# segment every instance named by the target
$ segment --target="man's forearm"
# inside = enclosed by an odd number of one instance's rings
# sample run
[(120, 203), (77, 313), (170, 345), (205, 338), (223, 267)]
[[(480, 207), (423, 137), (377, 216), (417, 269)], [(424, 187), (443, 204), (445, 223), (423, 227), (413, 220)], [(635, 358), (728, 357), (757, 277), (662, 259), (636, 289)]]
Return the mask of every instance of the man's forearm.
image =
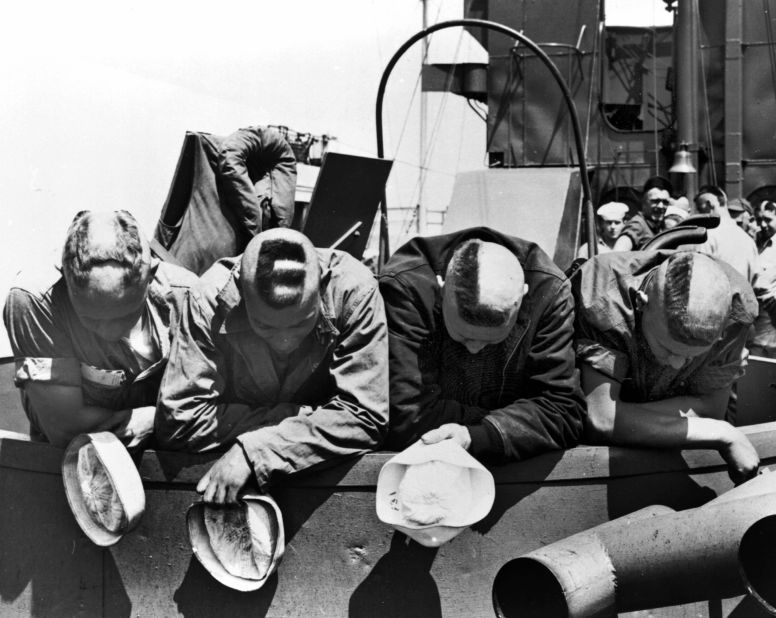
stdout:
[(63, 448), (76, 436), (83, 433), (90, 433), (104, 431), (114, 432), (129, 421), (133, 409), (113, 410), (95, 406), (84, 406), (76, 412), (65, 417), (42, 419), (41, 414), (37, 416), (39, 426), (50, 442), (56, 446)]

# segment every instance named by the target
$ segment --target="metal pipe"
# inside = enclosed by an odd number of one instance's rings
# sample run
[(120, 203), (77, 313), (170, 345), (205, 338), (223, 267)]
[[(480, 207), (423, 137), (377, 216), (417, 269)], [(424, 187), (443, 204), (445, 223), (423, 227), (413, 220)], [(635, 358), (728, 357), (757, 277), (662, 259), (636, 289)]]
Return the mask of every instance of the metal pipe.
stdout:
[(776, 514), (759, 520), (748, 529), (741, 540), (739, 551), (739, 561), (742, 577), (748, 591), (770, 615), (776, 615), (776, 587), (774, 583), (776, 579)]
[[(513, 38), (526, 45), (547, 67), (561, 90), (570, 115), (582, 185), (583, 199), (583, 207), (587, 216), (586, 229), (591, 258), (597, 251), (595, 223), (595, 214), (593, 210), (591, 191), (584, 152), (584, 145), (578, 116), (572, 95), (558, 68), (549, 57), (535, 42), (516, 30), (492, 21), (477, 19), (458, 19), (438, 23), (427, 28), (409, 38), (395, 53), (386, 66), (379, 84), (376, 103), (376, 113), (377, 153), (378, 158), (384, 158), (383, 128), (382, 121), (383, 100), (388, 79), (396, 63), (415, 42), (437, 31), (453, 27), (480, 27), (499, 32)], [(387, 204), (384, 196), (381, 205), (381, 212), (379, 269), (386, 262), (389, 248), (387, 222)]]
[[(687, 144), (695, 169), (698, 170), (698, 136), (696, 114), (697, 106), (698, 65), (697, 8), (694, 0), (679, 0), (678, 5), (676, 30), (676, 64), (677, 122), (677, 142)], [(685, 173), (683, 177), (685, 195), (692, 201), (697, 189), (697, 173)]]
[[(645, 516), (627, 516), (544, 547), (507, 563), (498, 573), (493, 586), (494, 607), (499, 618), (515, 616), (566, 616), (570, 618), (598, 616), (728, 597), (744, 593), (744, 584), (739, 573), (739, 547), (745, 534), (753, 524), (776, 513), (776, 474), (758, 478), (699, 508), (673, 513), (649, 513)], [(767, 578), (757, 575), (753, 566), (752, 579), (760, 582)], [(776, 535), (776, 524), (769, 531)]]
[(496, 617), (501, 618), (516, 616), (523, 618), (536, 618), (568, 616), (579, 617), (613, 615), (615, 611), (615, 594), (617, 583), (614, 576), (614, 568), (598, 535), (602, 532), (622, 526), (627, 527), (638, 521), (675, 512), (670, 507), (654, 505), (600, 525), (534, 551), (508, 563), (497, 574), (493, 587), (493, 601)]

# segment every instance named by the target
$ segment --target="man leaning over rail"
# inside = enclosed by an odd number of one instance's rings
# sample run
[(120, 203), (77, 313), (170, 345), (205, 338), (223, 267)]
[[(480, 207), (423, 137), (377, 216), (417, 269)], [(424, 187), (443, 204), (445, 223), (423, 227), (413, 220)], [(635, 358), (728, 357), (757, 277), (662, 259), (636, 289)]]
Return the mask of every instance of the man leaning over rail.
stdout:
[(132, 447), (144, 441), (152, 432), (159, 385), (170, 347), (170, 324), (177, 319), (187, 289), (197, 278), (185, 269), (152, 259), (149, 246), (132, 215), (124, 211), (105, 213), (84, 211), (76, 215), (68, 231), (62, 257), (61, 273), (54, 268), (23, 271), (14, 283), (5, 304), (4, 319), (16, 363), (15, 383), (20, 389), (23, 406), (30, 421), (30, 437), (64, 447), (79, 432), (111, 431)]
[(371, 451), (381, 443), (387, 425), (388, 405), (388, 340), (383, 302), (373, 275), (348, 253), (315, 248), (303, 234), (286, 228), (262, 232), (249, 243), (242, 257), (222, 259), (209, 269), (190, 292), (172, 348), (170, 363), (161, 387), (156, 433), (160, 447), (178, 450), (203, 451), (229, 448), (197, 485), (207, 502), (234, 502), (238, 492), (253, 476), (262, 487), (275, 475), (295, 472), (332, 459)]
[(726, 461), (733, 482), (741, 482), (757, 473), (759, 458), (745, 434), (724, 420), (732, 383), (743, 373), (746, 335), (758, 311), (750, 284), (728, 264), (695, 252), (650, 251), (605, 254), (587, 261), (571, 280), (576, 303), (577, 350), (589, 412), (588, 436), (593, 442), (657, 448), (715, 448)]
[(582, 432), (585, 409), (575, 365), (573, 345), (573, 301), (568, 280), (537, 245), (484, 228), (475, 228), (442, 236), (417, 238), (404, 245), (390, 258), (379, 279), (386, 306), (390, 336), (391, 406), (389, 445), (400, 450), (420, 438), (429, 443), (452, 437), (476, 456), (500, 461), (522, 459), (550, 450), (574, 446)]

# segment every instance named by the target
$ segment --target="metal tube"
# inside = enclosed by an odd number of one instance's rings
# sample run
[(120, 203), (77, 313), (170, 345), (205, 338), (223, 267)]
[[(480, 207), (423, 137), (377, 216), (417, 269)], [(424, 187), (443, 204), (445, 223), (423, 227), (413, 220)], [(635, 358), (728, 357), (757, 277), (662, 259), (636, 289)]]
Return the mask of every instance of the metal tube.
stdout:
[[(383, 128), (382, 121), (383, 100), (388, 79), (396, 63), (415, 42), (437, 31), (453, 27), (480, 27), (499, 32), (513, 38), (526, 45), (547, 67), (561, 90), (570, 115), (582, 185), (583, 199), (583, 207), (587, 216), (587, 240), (591, 257), (595, 255), (597, 247), (596, 241), (595, 218), (592, 202), (592, 194), (589, 181), (584, 151), (584, 145), (578, 116), (572, 95), (558, 68), (549, 57), (535, 42), (516, 30), (492, 21), (477, 19), (457, 19), (438, 23), (427, 28), (409, 38), (397, 51), (389, 61), (381, 78), (377, 93), (376, 110), (377, 158), (384, 158)], [(379, 262), (378, 267), (382, 268), (388, 253), (387, 205), (384, 197), (381, 206), (381, 236)]]
[(608, 557), (606, 548), (601, 542), (599, 534), (622, 526), (629, 527), (635, 522), (675, 512), (667, 506), (653, 505), (533, 551), (520, 558), (507, 563), (497, 574), (493, 587), (493, 602), (496, 615), (500, 618), (509, 618), (513, 616), (542, 618), (548, 616), (566, 616), (579, 618), (614, 614), (616, 599), (616, 583), (614, 567)]
[[(769, 491), (775, 479), (767, 477), (731, 495), (695, 509), (670, 514), (648, 513), (648, 517), (622, 518), (547, 546), (507, 563), (499, 572), (493, 585), (494, 605), (498, 617), (552, 615), (582, 618), (723, 598), (744, 593), (744, 584), (739, 573), (739, 547), (745, 534), (756, 522), (776, 514), (776, 492)], [(766, 581), (774, 568), (762, 575), (762, 553), (751, 549), (751, 579), (756, 582)], [(776, 540), (776, 522), (766, 529)]]

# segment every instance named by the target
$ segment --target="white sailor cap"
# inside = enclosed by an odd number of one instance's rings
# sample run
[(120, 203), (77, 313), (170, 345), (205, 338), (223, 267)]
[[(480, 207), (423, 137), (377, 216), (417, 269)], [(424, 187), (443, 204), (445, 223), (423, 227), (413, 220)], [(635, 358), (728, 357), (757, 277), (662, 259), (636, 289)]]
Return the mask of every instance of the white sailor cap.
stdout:
[(626, 204), (618, 202), (608, 202), (598, 208), (596, 212), (598, 216), (605, 220), (618, 219), (623, 219), (630, 209)]
[(689, 215), (689, 213), (680, 207), (675, 205), (671, 205), (667, 207), (664, 216), (669, 217), (673, 216), (678, 218), (682, 220), (686, 219)]

